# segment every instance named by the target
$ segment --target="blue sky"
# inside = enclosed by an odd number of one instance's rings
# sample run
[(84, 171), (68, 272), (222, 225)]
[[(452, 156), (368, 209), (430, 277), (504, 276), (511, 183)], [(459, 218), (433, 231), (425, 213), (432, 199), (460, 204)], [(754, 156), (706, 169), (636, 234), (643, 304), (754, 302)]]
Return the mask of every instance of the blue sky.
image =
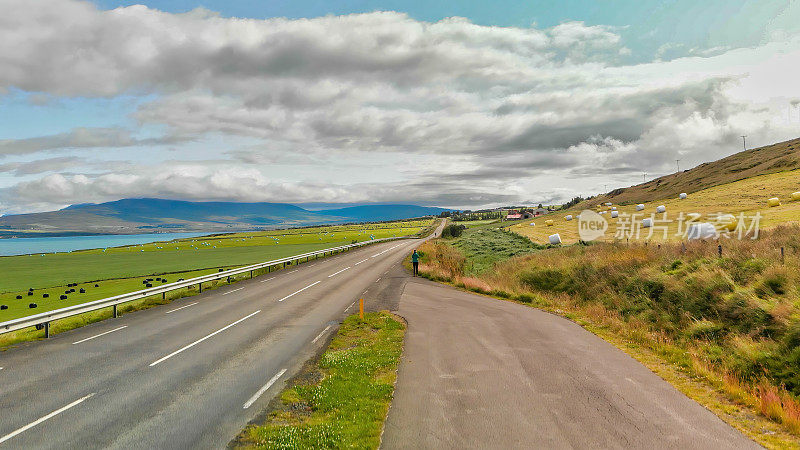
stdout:
[(313, 202), (411, 202), (453, 207), (475, 207), (524, 202), (555, 202), (637, 182), (643, 174), (667, 174), (678, 157), (690, 166), (737, 151), (736, 136), (747, 133), (753, 146), (800, 136), (800, 92), (792, 77), (800, 60), (800, 4), (786, 0), (684, 1), (425, 1), (114, 1), (52, 0), (47, 11), (26, 0), (0, 0), (0, 5), (17, 13), (0, 18), (0, 214), (51, 209), (74, 203), (143, 196), (206, 200)]

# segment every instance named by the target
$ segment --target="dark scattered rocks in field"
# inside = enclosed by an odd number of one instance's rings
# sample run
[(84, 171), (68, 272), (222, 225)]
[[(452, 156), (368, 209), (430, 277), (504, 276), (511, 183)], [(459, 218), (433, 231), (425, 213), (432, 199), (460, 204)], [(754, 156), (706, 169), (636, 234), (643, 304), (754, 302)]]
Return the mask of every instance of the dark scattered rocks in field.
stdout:
[(99, 287), (99, 284), (95, 284), (94, 287)]
[(29, 296), (33, 296), (34, 295), (33, 291), (28, 291), (27, 295)]
[(29, 306), (30, 309), (37, 308), (38, 305), (35, 303), (30, 303)]
[(86, 290), (83, 288), (82, 287), (79, 291), (79, 293), (86, 293)]
[(49, 298), (49, 293), (43, 293), (42, 296), (44, 298)]
[(6, 305), (0, 305), (0, 310), (7, 310), (8, 308), (8, 306)]
[(64, 294), (60, 295), (60, 299), (63, 300), (65, 300), (69, 297), (66, 295), (62, 295)]
[(146, 286), (148, 288), (152, 287), (154, 286), (150, 283), (147, 283)]
[(21, 299), (23, 298), (22, 295), (18, 295), (17, 294), (16, 299)]

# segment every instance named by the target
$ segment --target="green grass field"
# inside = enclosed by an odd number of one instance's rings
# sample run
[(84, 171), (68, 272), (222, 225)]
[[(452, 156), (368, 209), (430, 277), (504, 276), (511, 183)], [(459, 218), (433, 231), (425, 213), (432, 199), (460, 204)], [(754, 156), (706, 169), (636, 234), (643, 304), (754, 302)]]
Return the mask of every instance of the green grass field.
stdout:
[(278, 410), (271, 413), (263, 425), (248, 427), (237, 440), (237, 448), (298, 449), (344, 448), (378, 449), (382, 429), (393, 394), (396, 372), (402, 351), (405, 326), (397, 317), (386, 312), (366, 313), (363, 321), (356, 315), (350, 316), (342, 324), (338, 333), (318, 362), (306, 367), (293, 384), (282, 392)]
[(482, 227), (484, 228), (467, 229), (462, 236), (451, 241), (450, 244), (461, 251), (467, 258), (467, 267), (465, 267), (465, 274), (474, 275), (482, 273), (489, 269), (496, 263), (517, 256), (533, 252), (543, 247), (518, 234), (499, 228)]
[[(161, 277), (172, 283), (179, 278), (190, 278), (217, 271), (221, 268), (232, 268), (366, 240), (416, 234), (430, 226), (433, 220), (420, 220), (358, 225), (333, 226), (263, 232), (237, 233), (131, 246), (41, 255), (0, 257), (0, 305), (7, 305), (8, 309), (0, 310), (0, 322), (111, 296), (144, 288), (143, 279)], [(74, 293), (65, 294), (68, 283), (78, 283)], [(68, 295), (67, 300), (59, 300), (59, 295)], [(37, 303), (37, 308), (28, 308), (29, 303)], [(28, 288), (33, 288), (32, 295), (28, 295)], [(49, 298), (43, 298), (44, 293), (49, 294)]]

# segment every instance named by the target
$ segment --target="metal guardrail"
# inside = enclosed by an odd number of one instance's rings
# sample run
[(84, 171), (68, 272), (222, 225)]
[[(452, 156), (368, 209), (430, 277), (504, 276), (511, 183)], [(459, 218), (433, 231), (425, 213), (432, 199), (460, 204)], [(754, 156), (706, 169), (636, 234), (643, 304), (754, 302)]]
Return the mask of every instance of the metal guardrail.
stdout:
[(30, 327), (44, 327), (45, 337), (49, 337), (49, 322), (113, 306), (113, 317), (117, 317), (117, 306), (120, 304), (179, 289), (197, 285), (202, 293), (202, 283), (217, 280), (244, 273), (250, 272), (252, 279), (253, 271), (304, 259), (308, 259), (329, 253), (339, 252), (350, 249), (376, 243), (394, 240), (413, 238), (412, 236), (403, 236), (365, 241), (321, 250), (251, 265), (171, 283), (76, 305), (15, 319), (0, 323), (0, 334), (6, 333)]

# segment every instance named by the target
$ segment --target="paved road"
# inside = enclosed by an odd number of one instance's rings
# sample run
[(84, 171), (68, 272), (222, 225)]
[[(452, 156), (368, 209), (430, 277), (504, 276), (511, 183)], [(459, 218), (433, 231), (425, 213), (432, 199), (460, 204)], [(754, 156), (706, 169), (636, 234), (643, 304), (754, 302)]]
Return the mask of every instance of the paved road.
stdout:
[(283, 385), (326, 341), (340, 320), (357, 309), (352, 303), (366, 292), (369, 298), (397, 301), (397, 282), (406, 276), (397, 263), (419, 243), (418, 239), (378, 244), (312, 262), (149, 309), (54, 336), (51, 340), (26, 344), (0, 354), (0, 448), (222, 448), (265, 407)]
[(405, 284), (398, 312), (408, 320), (408, 330), (395, 395), (385, 428), (383, 443), (384, 449), (471, 448), (607, 448), (744, 449), (758, 446), (624, 353), (570, 321), (526, 306), (470, 294), (424, 280), (416, 279)]

